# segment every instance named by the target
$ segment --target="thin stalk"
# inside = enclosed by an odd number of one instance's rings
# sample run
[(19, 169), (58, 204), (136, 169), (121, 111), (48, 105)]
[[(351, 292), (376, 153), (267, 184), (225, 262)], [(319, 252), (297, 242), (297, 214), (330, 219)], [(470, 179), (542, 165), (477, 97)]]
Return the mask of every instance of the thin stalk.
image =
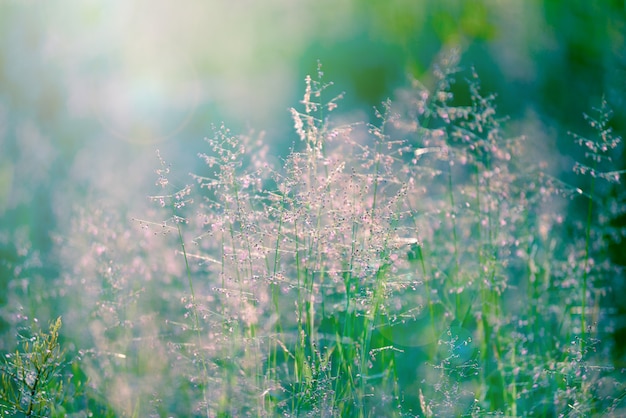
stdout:
[[(517, 411), (517, 383), (516, 381), (517, 379), (515, 374), (513, 374), (513, 380), (511, 384), (512, 386), (511, 390), (512, 392), (510, 398), (511, 398), (509, 403), (510, 407), (510, 414), (513, 418), (518, 416)], [(517, 364), (516, 354), (517, 348), (514, 344), (512, 352), (511, 364)]]
[[(451, 209), (452, 231), (453, 235), (454, 257), (454, 271), (451, 276), (453, 280), (453, 284), (455, 287), (458, 283), (458, 275), (460, 270), (457, 229), (456, 218), (456, 205), (454, 197), (452, 174), (452, 167), (450, 163), (448, 165), (448, 192)], [(460, 296), (459, 292), (455, 291), (455, 316), (458, 318), (460, 314)], [(477, 209), (480, 210), (480, 204)]]
[(376, 284), (372, 298), (373, 305), (370, 313), (365, 316), (364, 327), (364, 334), (360, 352), (360, 382), (359, 389), (360, 395), (358, 400), (359, 404), (359, 417), (365, 416), (363, 400), (365, 397), (365, 391), (367, 375), (368, 374), (371, 342), (372, 332), (380, 307), (384, 298), (384, 283), (389, 265), (385, 263), (377, 270), (375, 278)]
[[(581, 352), (584, 356), (586, 333), (586, 308), (588, 281), (588, 276), (590, 253), (590, 241), (593, 207), (593, 199), (595, 188), (595, 177), (591, 177), (590, 194), (588, 201), (587, 216), (585, 239), (585, 253), (583, 265), (583, 278), (582, 289), (581, 312), (581, 340), (580, 342)], [(597, 163), (594, 159), (593, 171), (595, 171)]]
[[(280, 210), (278, 222), (278, 226), (276, 234), (276, 243), (274, 251), (274, 261), (272, 270), (272, 274), (275, 279), (278, 271), (280, 256), (280, 243), (282, 235), (284, 210), (286, 202), (286, 194), (283, 194), (282, 199), (280, 206)], [(272, 290), (272, 302), (274, 306), (276, 314), (279, 314), (278, 293), (278, 286), (272, 282), (271, 286)]]
[(209, 406), (206, 390), (206, 388), (208, 377), (208, 371), (206, 359), (202, 351), (202, 340), (200, 332), (200, 328), (198, 311), (191, 273), (182, 232), (178, 221), (178, 217), (174, 214), (174, 219), (176, 223), (179, 241), (183, 253), (185, 264), (187, 278), (190, 291), (192, 306), (192, 311), (194, 322), (194, 327), (196, 334), (200, 354), (200, 358), (203, 370), (205, 381), (202, 386), (203, 400), (206, 407), (207, 418), (211, 416)]

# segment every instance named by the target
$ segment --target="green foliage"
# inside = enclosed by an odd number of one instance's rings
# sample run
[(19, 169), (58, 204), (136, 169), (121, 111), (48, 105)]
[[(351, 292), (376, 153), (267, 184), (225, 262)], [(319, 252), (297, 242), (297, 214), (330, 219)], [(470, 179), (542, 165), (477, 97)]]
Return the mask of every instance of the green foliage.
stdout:
[(20, 335), (19, 346), (15, 353), (7, 354), (1, 367), (2, 375), (0, 390), (0, 412), (4, 415), (33, 417), (56, 416), (62, 416), (64, 396), (63, 382), (60, 378), (60, 371), (63, 365), (63, 353), (58, 342), (59, 334), (62, 323), (60, 317), (50, 325), (48, 332), (41, 330), (33, 329), (33, 334), (29, 336)]

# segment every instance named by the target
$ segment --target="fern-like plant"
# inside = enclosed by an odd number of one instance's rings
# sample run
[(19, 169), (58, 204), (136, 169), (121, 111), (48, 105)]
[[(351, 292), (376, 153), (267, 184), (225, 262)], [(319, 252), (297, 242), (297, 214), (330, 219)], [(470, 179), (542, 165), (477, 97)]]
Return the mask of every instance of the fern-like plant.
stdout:
[(59, 377), (61, 368), (63, 364), (63, 354), (58, 339), (62, 322), (60, 317), (50, 324), (48, 332), (37, 330), (30, 336), (19, 335), (19, 345), (15, 353), (7, 354), (0, 368), (1, 373), (0, 388), (0, 413), (4, 416), (17, 416), (34, 417), (53, 416), (58, 415), (55, 407), (63, 402), (63, 383)]

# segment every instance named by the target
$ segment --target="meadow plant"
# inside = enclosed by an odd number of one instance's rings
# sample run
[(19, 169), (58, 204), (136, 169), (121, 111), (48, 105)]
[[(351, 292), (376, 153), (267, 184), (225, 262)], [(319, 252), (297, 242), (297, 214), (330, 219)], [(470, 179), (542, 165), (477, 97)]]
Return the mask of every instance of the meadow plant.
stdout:
[[(340, 125), (329, 117), (343, 94), (327, 96), (333, 85), (324, 81), (320, 65), (316, 78), (306, 77), (302, 109), (290, 109), (299, 141), (279, 166), (270, 165), (262, 139), (234, 135), (222, 125), (208, 141), (208, 151), (200, 154), (207, 172), (191, 174), (196, 183), (152, 198), (173, 211), (169, 222), (176, 225), (189, 279), (189, 318), (197, 336), (190, 348), (202, 366), (203, 408), (225, 414), (367, 416), (400, 414), (470, 415), (491, 412), (556, 415), (571, 407), (608, 408), (590, 391), (595, 382), (613, 371), (608, 362), (599, 365), (588, 354), (587, 314), (592, 241), (598, 247), (602, 237), (590, 235), (596, 223), (587, 218), (584, 256), (575, 259), (561, 228), (565, 214), (549, 212), (561, 195), (572, 196), (571, 190), (528, 157), (528, 139), (506, 136), (505, 119), (497, 115), (494, 95), (482, 93), (478, 76), (473, 70), (464, 82), (469, 94), (468, 104), (458, 104), (453, 93), (459, 70), (458, 55), (450, 54), (435, 69), (432, 91), (416, 81), (399, 105), (386, 100), (374, 113), (376, 120), (371, 123)], [(617, 138), (593, 149), (607, 151), (617, 146)], [(608, 292), (611, 282), (603, 281), (597, 291)], [(574, 169), (581, 174), (593, 170), (580, 164)], [(161, 175), (159, 185), (168, 187), (170, 182)], [(570, 273), (585, 271), (578, 281)], [(616, 180), (618, 171), (604, 174)], [(566, 380), (572, 373), (581, 380)], [(602, 371), (592, 378), (591, 369)], [(573, 393), (585, 400), (571, 399)]]
[[(299, 106), (290, 110), (297, 138), (287, 154), (274, 159), (262, 134), (236, 135), (223, 125), (215, 127), (199, 157), (204, 166), (184, 179), (158, 153), (157, 190), (150, 198), (155, 205), (128, 225), (117, 211), (101, 207), (83, 209), (59, 257), (72, 267), (59, 280), (66, 301), (81, 300), (64, 319), (69, 340), (79, 343), (80, 371), (88, 377), (89, 389), (85, 409), (112, 416), (485, 416), (561, 416), (620, 415), (626, 393), (622, 371), (610, 362), (611, 311), (602, 307), (623, 271), (608, 259), (607, 237), (623, 237), (625, 232), (610, 223), (624, 203), (613, 187), (623, 173), (618, 166), (608, 168), (608, 158), (619, 149), (619, 138), (611, 132), (609, 106), (603, 101), (597, 116), (587, 117), (593, 137), (573, 136), (587, 151), (573, 169), (585, 182), (568, 184), (545, 156), (537, 159), (532, 137), (512, 136), (496, 110), (496, 95), (484, 93), (476, 72), (461, 69), (458, 52), (442, 56), (429, 83), (416, 82), (373, 110), (373, 121), (346, 124), (333, 115), (342, 97), (325, 78), (320, 64), (315, 75), (305, 78), (305, 94)], [(565, 211), (585, 198), (585, 217)]]
[(58, 339), (62, 323), (59, 317), (55, 322), (51, 323), (48, 332), (37, 330), (35, 324), (24, 332), (35, 331), (30, 335), (19, 334), (19, 347), (15, 352), (6, 355), (0, 369), (2, 373), (0, 384), (0, 413), (4, 416), (21, 416), (30, 417), (63, 416), (59, 406), (63, 404), (65, 394), (61, 374), (64, 360)]

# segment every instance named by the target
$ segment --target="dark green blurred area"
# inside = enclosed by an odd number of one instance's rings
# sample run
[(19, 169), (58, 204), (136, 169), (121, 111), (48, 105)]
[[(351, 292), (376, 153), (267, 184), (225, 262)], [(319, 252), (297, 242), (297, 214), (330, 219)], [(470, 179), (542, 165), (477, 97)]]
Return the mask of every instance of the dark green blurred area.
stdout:
[[(66, 306), (50, 306), (30, 292), (68, 268), (54, 258), (55, 236), (66, 236), (74, 208), (88, 201), (108, 201), (125, 213), (140, 214), (154, 185), (157, 147), (181, 174), (192, 171), (212, 124), (224, 121), (234, 132), (265, 131), (276, 156), (284, 155), (296, 140), (287, 108), (299, 104), (305, 75), (315, 73), (318, 58), (337, 92), (347, 92), (338, 112), (353, 117), (371, 117), (371, 109), (414, 77), (428, 83), (430, 67), (440, 52), (456, 47), (462, 48), (464, 68), (475, 67), (486, 91), (497, 93), (500, 113), (510, 115), (512, 134), (540, 132), (554, 156), (555, 171), (569, 181), (578, 181), (569, 174), (568, 159), (578, 153), (567, 131), (585, 132), (584, 112), (589, 112), (605, 96), (615, 112), (612, 126), (619, 135), (626, 131), (626, 1), (467, 1), (441, 0), (334, 1), (194, 2), (184, 5), (165, 2), (40, 2), (0, 1), (0, 335), (11, 329), (17, 312), (47, 320), (63, 314)], [(624, 264), (622, 247), (615, 248), (614, 261)], [(10, 338), (1, 338), (0, 351), (11, 347)]]

